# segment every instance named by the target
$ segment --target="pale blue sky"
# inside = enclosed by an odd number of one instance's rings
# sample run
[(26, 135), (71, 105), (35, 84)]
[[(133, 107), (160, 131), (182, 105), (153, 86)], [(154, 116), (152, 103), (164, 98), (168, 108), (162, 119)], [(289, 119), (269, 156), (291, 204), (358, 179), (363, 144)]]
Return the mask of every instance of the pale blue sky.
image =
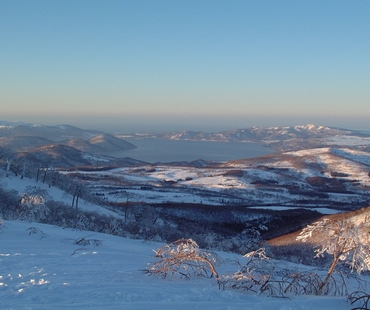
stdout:
[(0, 95), (1, 119), (50, 124), (67, 123), (84, 127), (124, 132), (154, 130), (179, 130), (183, 129), (213, 131), (256, 126), (294, 125), (312, 123), (323, 125), (370, 130), (370, 0), (270, 1), (166, 0), (98, 1), (90, 0), (36, 1), (0, 0)]

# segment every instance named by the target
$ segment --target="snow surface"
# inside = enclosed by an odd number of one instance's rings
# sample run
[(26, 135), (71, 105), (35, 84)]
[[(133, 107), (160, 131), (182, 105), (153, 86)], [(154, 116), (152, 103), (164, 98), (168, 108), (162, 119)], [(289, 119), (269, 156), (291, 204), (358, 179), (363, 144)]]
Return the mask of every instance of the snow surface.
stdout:
[[(177, 278), (163, 279), (148, 275), (143, 272), (148, 263), (155, 262), (154, 251), (164, 244), (150, 243), (97, 233), (64, 229), (50, 225), (6, 220), (0, 233), (1, 246), (0, 253), (0, 309), (154, 309), (227, 309), (231, 310), (242, 309), (286, 310), (291, 309), (350, 309), (351, 305), (342, 297), (292, 296), (288, 299), (274, 298), (248, 294), (230, 289), (220, 291), (214, 278), (195, 278), (188, 280)], [(218, 269), (218, 273), (235, 272), (239, 267), (232, 261), (236, 258), (243, 262), (243, 257), (233, 254), (219, 252), (225, 261)], [(74, 244), (73, 241), (82, 237), (97, 239), (102, 241), (102, 245), (82, 247)], [(31, 226), (36, 233), (30, 235)]]
[(343, 145), (350, 146), (365, 145), (369, 145), (370, 143), (370, 138), (368, 137), (353, 136), (345, 135), (337, 135), (339, 136), (325, 138), (327, 139), (325, 140), (330, 144), (338, 145), (345, 146)]
[[(55, 187), (50, 187), (46, 184), (39, 182), (36, 183), (35, 180), (30, 179), (25, 177), (22, 179), (18, 177), (11, 176), (4, 178), (0, 178), (0, 186), (6, 189), (12, 189), (18, 191), (20, 195), (26, 192), (26, 187), (33, 187), (41, 189), (45, 191), (49, 195), (52, 200), (65, 202), (68, 206), (72, 200), (72, 196), (61, 190)], [(90, 203), (89, 203), (82, 199), (80, 199), (79, 208), (83, 210), (91, 212), (95, 212), (109, 216), (119, 217), (120, 216), (116, 213), (100, 206)]]
[(349, 148), (344, 148), (340, 149), (337, 148), (333, 149), (333, 153), (337, 155), (342, 157), (347, 158), (355, 162), (362, 163), (366, 165), (370, 165), (370, 156), (368, 152), (364, 152), (356, 150), (348, 149)]

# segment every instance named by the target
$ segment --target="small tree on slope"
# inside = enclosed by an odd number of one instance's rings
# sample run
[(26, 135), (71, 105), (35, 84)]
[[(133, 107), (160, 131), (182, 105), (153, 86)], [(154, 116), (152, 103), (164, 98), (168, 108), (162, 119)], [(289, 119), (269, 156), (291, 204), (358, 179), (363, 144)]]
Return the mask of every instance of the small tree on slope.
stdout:
[(331, 220), (326, 218), (305, 227), (296, 239), (305, 242), (315, 233), (319, 233), (321, 243), (317, 246), (315, 258), (322, 256), (326, 253), (333, 255), (333, 261), (328, 271), (326, 278), (320, 285), (318, 294), (321, 295), (328, 283), (336, 267), (339, 263), (344, 262), (350, 265), (352, 271), (356, 270), (359, 274), (363, 271), (369, 269), (370, 265), (370, 252), (369, 239), (370, 223), (367, 217), (360, 223), (355, 223), (349, 220)]

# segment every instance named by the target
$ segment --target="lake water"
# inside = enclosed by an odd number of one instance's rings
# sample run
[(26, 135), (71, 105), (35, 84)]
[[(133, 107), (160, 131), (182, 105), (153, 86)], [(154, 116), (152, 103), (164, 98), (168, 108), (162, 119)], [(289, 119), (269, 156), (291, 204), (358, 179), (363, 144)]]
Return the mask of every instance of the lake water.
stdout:
[(138, 147), (136, 149), (117, 152), (112, 152), (108, 155), (121, 158), (128, 157), (152, 163), (157, 162), (190, 161), (201, 159), (215, 161), (227, 161), (245, 158), (251, 158), (274, 153), (273, 149), (258, 143), (217, 142), (201, 141), (171, 140), (159, 139), (124, 139)]

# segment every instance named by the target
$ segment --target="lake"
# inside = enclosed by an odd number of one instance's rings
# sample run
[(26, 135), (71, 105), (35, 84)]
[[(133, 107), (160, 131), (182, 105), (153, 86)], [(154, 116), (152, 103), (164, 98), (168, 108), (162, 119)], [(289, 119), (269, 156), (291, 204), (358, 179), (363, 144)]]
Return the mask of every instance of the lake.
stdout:
[(228, 161), (237, 159), (258, 157), (261, 156), (274, 153), (273, 149), (262, 144), (256, 143), (221, 142), (199, 141), (175, 140), (155, 139), (152, 138), (148, 139), (123, 139), (137, 146), (137, 148), (131, 150), (115, 152), (110, 152), (108, 155), (121, 158), (126, 157), (130, 157), (135, 159), (153, 163), (158, 162), (187, 161), (191, 161), (200, 159), (214, 161)]

